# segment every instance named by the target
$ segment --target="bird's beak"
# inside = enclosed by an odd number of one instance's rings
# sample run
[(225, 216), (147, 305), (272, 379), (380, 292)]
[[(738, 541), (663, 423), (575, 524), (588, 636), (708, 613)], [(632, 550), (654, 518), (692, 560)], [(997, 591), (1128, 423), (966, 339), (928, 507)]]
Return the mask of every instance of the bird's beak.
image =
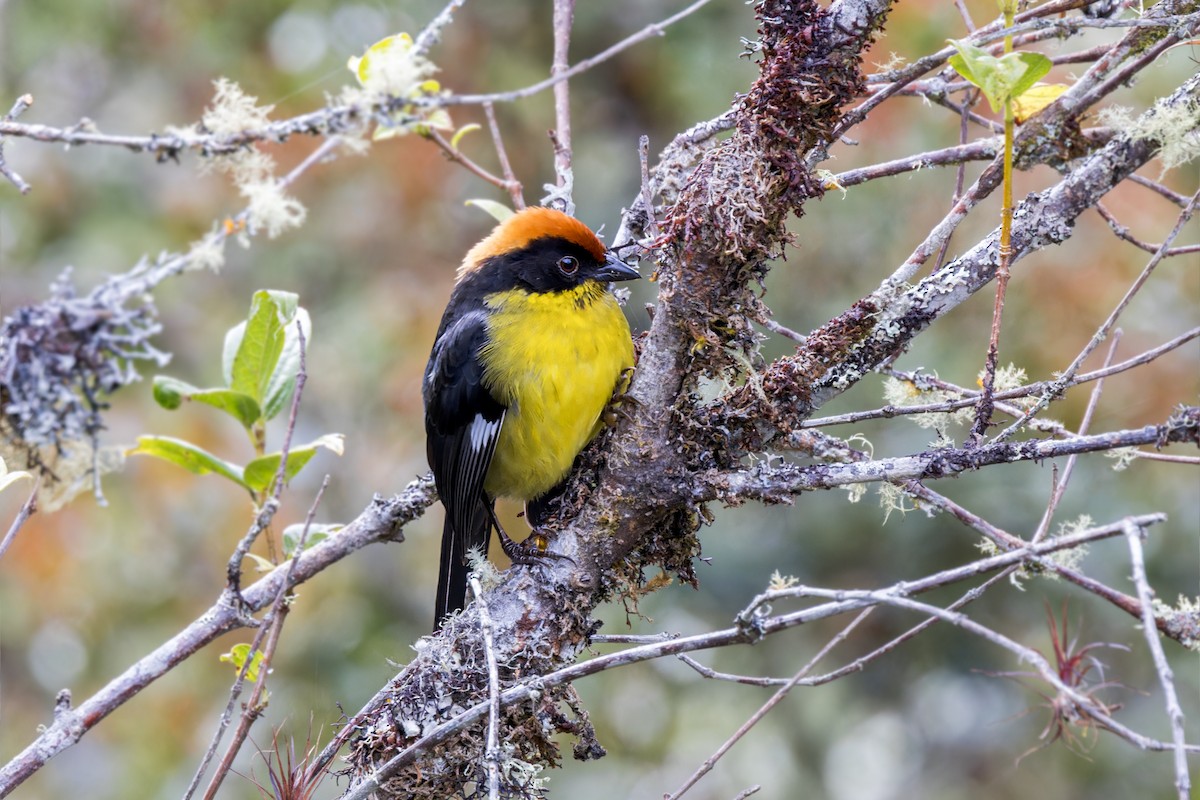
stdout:
[(620, 260), (616, 254), (610, 251), (606, 254), (604, 264), (596, 271), (594, 276), (596, 280), (606, 282), (616, 282), (637, 279), (641, 277), (637, 269)]

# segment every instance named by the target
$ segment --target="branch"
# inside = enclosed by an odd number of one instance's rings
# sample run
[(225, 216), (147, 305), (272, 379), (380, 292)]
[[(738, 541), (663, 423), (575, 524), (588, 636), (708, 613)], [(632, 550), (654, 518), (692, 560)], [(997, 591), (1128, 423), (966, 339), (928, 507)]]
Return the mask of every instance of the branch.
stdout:
[[(996, 272), (999, 231), (995, 230), (976, 246), (915, 286), (898, 294), (885, 283), (876, 295), (859, 301), (857, 314), (871, 309), (882, 317), (868, 330), (859, 333), (863, 341), (815, 383), (807, 408), (817, 408), (858, 381), (864, 375), (905, 348), (914, 337), (987, 284)], [(1156, 142), (1119, 135), (1103, 148), (1082, 160), (1062, 181), (1044, 192), (1029, 195), (1015, 210), (1012, 235), (1014, 264), (1029, 253), (1067, 240), (1072, 234), (1074, 222), (1082, 212), (1096, 205), (1104, 194), (1152, 157), (1158, 147)], [(1200, 75), (1192, 77), (1160, 104), (1164, 107), (1175, 107), (1200, 101)], [(845, 322), (839, 318), (815, 334), (832, 335)], [(1143, 123), (1159, 113), (1153, 108), (1142, 116)]]
[(1082, 453), (1153, 444), (1158, 447), (1169, 442), (1189, 442), (1200, 445), (1200, 408), (1190, 406), (1160, 425), (1059, 440), (1034, 440), (1018, 443), (998, 442), (974, 448), (941, 448), (910, 456), (847, 464), (830, 464), (802, 467), (787, 463), (769, 464), (762, 462), (751, 468), (699, 476), (692, 497), (697, 502), (717, 500), (729, 503), (751, 500), (782, 503), (796, 493), (860, 483), (884, 481), (893, 483), (950, 477), (995, 464), (1042, 460)]
[[(17, 173), (8, 166), (4, 156), (4, 147), (6, 143), (5, 135), (0, 129), (0, 175), (12, 183), (21, 194), (28, 194), (32, 187)], [(29, 93), (19, 97), (9, 112), (0, 119), (0, 124), (12, 122), (33, 104), (33, 97)]]
[[(1035, 546), (997, 556), (874, 592), (859, 592), (798, 588), (758, 595), (739, 617), (740, 623), (731, 628), (634, 647), (527, 679), (501, 692), (500, 703), (504, 709), (529, 702), (533, 696), (603, 671), (665, 656), (738, 644), (752, 644), (767, 636), (802, 625), (882, 603), (887, 603), (1017, 564), (1027, 558), (1122, 534), (1126, 520), (1063, 537)], [(387, 795), (389, 785), (406, 767), (481, 721), (489, 712), (490, 702), (483, 699), (417, 738), (393, 756), (367, 772), (342, 796), (342, 800), (368, 800), (377, 792)], [(773, 616), (755, 616), (751, 610), (768, 602), (802, 593), (836, 595), (838, 599), (799, 611)], [(930, 605), (922, 611), (959, 624), (963, 618)], [(1164, 515), (1146, 515), (1129, 519), (1140, 526), (1164, 521)], [(1165, 751), (1167, 745), (1140, 737), (1139, 746)], [(371, 703), (386, 703), (378, 695)], [(428, 656), (420, 655), (414, 664)]]
[(1142, 608), (1143, 633), (1152, 656), (1162, 689), (1174, 745), (1174, 762), (1179, 800), (1189, 799), (1191, 785), (1187, 761), (1187, 748), (1185, 736), (1185, 718), (1175, 689), (1172, 672), (1155, 629), (1156, 616), (1153, 610), (1153, 594), (1147, 579), (1141, 541), (1145, 531), (1129, 521), (1124, 528), (1129, 548), (1132, 567), (1132, 576)]
[[(30, 745), (0, 769), (0, 797), (4, 797), (40, 768), (51, 758), (77, 742), (93, 727), (143, 689), (222, 634), (252, 624), (242, 607), (230, 605), (222, 598), (184, 629), (112, 680), (75, 709), (57, 713), (54, 720)], [(403, 526), (419, 516), (436, 500), (431, 476), (425, 476), (410, 483), (401, 494), (387, 500), (377, 496), (370, 506), (347, 526), (302, 553), (296, 561), (278, 567), (242, 592), (245, 610), (258, 611), (270, 604), (281, 591), (300, 585), (352, 553), (378, 541), (403, 541)]]

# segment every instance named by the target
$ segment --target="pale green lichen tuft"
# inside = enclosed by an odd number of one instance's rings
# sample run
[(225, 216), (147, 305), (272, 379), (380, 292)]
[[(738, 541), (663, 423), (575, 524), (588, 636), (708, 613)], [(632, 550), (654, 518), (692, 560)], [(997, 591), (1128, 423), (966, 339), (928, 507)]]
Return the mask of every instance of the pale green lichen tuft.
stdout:
[(1101, 123), (1116, 129), (1136, 140), (1149, 140), (1155, 142), (1159, 149), (1158, 155), (1163, 165), (1163, 172), (1191, 162), (1200, 156), (1200, 104), (1192, 101), (1169, 103), (1164, 99), (1160, 99), (1149, 113), (1135, 117), (1130, 109), (1114, 105), (1099, 112)]

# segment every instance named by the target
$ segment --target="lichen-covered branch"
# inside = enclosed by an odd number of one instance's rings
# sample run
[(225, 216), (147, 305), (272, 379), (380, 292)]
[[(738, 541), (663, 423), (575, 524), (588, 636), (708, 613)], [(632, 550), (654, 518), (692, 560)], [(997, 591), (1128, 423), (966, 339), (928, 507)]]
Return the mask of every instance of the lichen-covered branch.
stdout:
[[(553, 548), (571, 558), (513, 572), (487, 596), (502, 684), (522, 675), (545, 674), (575, 659), (592, 630), (591, 609), (639, 569), (619, 566), (637, 546), (688, 578), (696, 546), (694, 505), (687, 478), (707, 456), (681, 450), (690, 389), (701, 376), (730, 369), (729, 347), (751, 354), (758, 344), (745, 311), (754, 304), (753, 288), (789, 239), (784, 223), (823, 187), (803, 164), (802, 155), (833, 129), (842, 107), (861, 90), (860, 54), (884, 20), (885, 2), (842, 2), (825, 11), (814, 2), (759, 2), (759, 39), (753, 50), (760, 63), (760, 77), (734, 108), (732, 136), (706, 150), (678, 189), (665, 188), (671, 205), (657, 216), (664, 231), (657, 244), (659, 300), (630, 390), (630, 413), (611, 436), (585, 454), (581, 480), (558, 515), (573, 521), (556, 536)], [(477, 613), (469, 608), (447, 623), (389, 688), (378, 712), (363, 718), (351, 754), (352, 781), (381, 796), (442, 797), (476, 775), (485, 784), (483, 726), (458, 729), (454, 740), (421, 743), (421, 733), (437, 726), (455, 705), (468, 706), (487, 695), (487, 679)], [(564, 715), (568, 697), (548, 688), (531, 708), (510, 711), (501, 725), (512, 749), (508, 765), (553, 763), (559, 755), (552, 732), (569, 729), (582, 740), (575, 753), (589, 753), (593, 735), (585, 718)], [(413, 754), (381, 780), (376, 770), (405, 750)]]

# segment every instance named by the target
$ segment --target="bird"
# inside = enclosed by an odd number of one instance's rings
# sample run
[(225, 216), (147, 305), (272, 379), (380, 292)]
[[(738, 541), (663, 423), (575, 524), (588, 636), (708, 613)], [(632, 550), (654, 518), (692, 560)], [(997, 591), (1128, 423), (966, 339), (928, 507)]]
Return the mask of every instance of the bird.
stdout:
[(598, 433), (611, 400), (622, 390), (634, 365), (634, 348), (628, 322), (609, 285), (639, 278), (638, 270), (619, 259), (584, 223), (554, 208), (528, 207), (509, 216), (466, 253), (439, 325), (423, 379), (427, 454), (445, 514), (433, 630), (438, 631), (447, 615), (464, 606), (469, 569), (466, 555), (474, 548), (486, 555), (493, 526), (505, 551), (514, 561), (527, 563), (548, 555), (516, 545), (498, 523), (493, 504), (500, 497), (526, 502), (526, 518), (536, 530), (535, 512), (562, 487), (578, 454)]

